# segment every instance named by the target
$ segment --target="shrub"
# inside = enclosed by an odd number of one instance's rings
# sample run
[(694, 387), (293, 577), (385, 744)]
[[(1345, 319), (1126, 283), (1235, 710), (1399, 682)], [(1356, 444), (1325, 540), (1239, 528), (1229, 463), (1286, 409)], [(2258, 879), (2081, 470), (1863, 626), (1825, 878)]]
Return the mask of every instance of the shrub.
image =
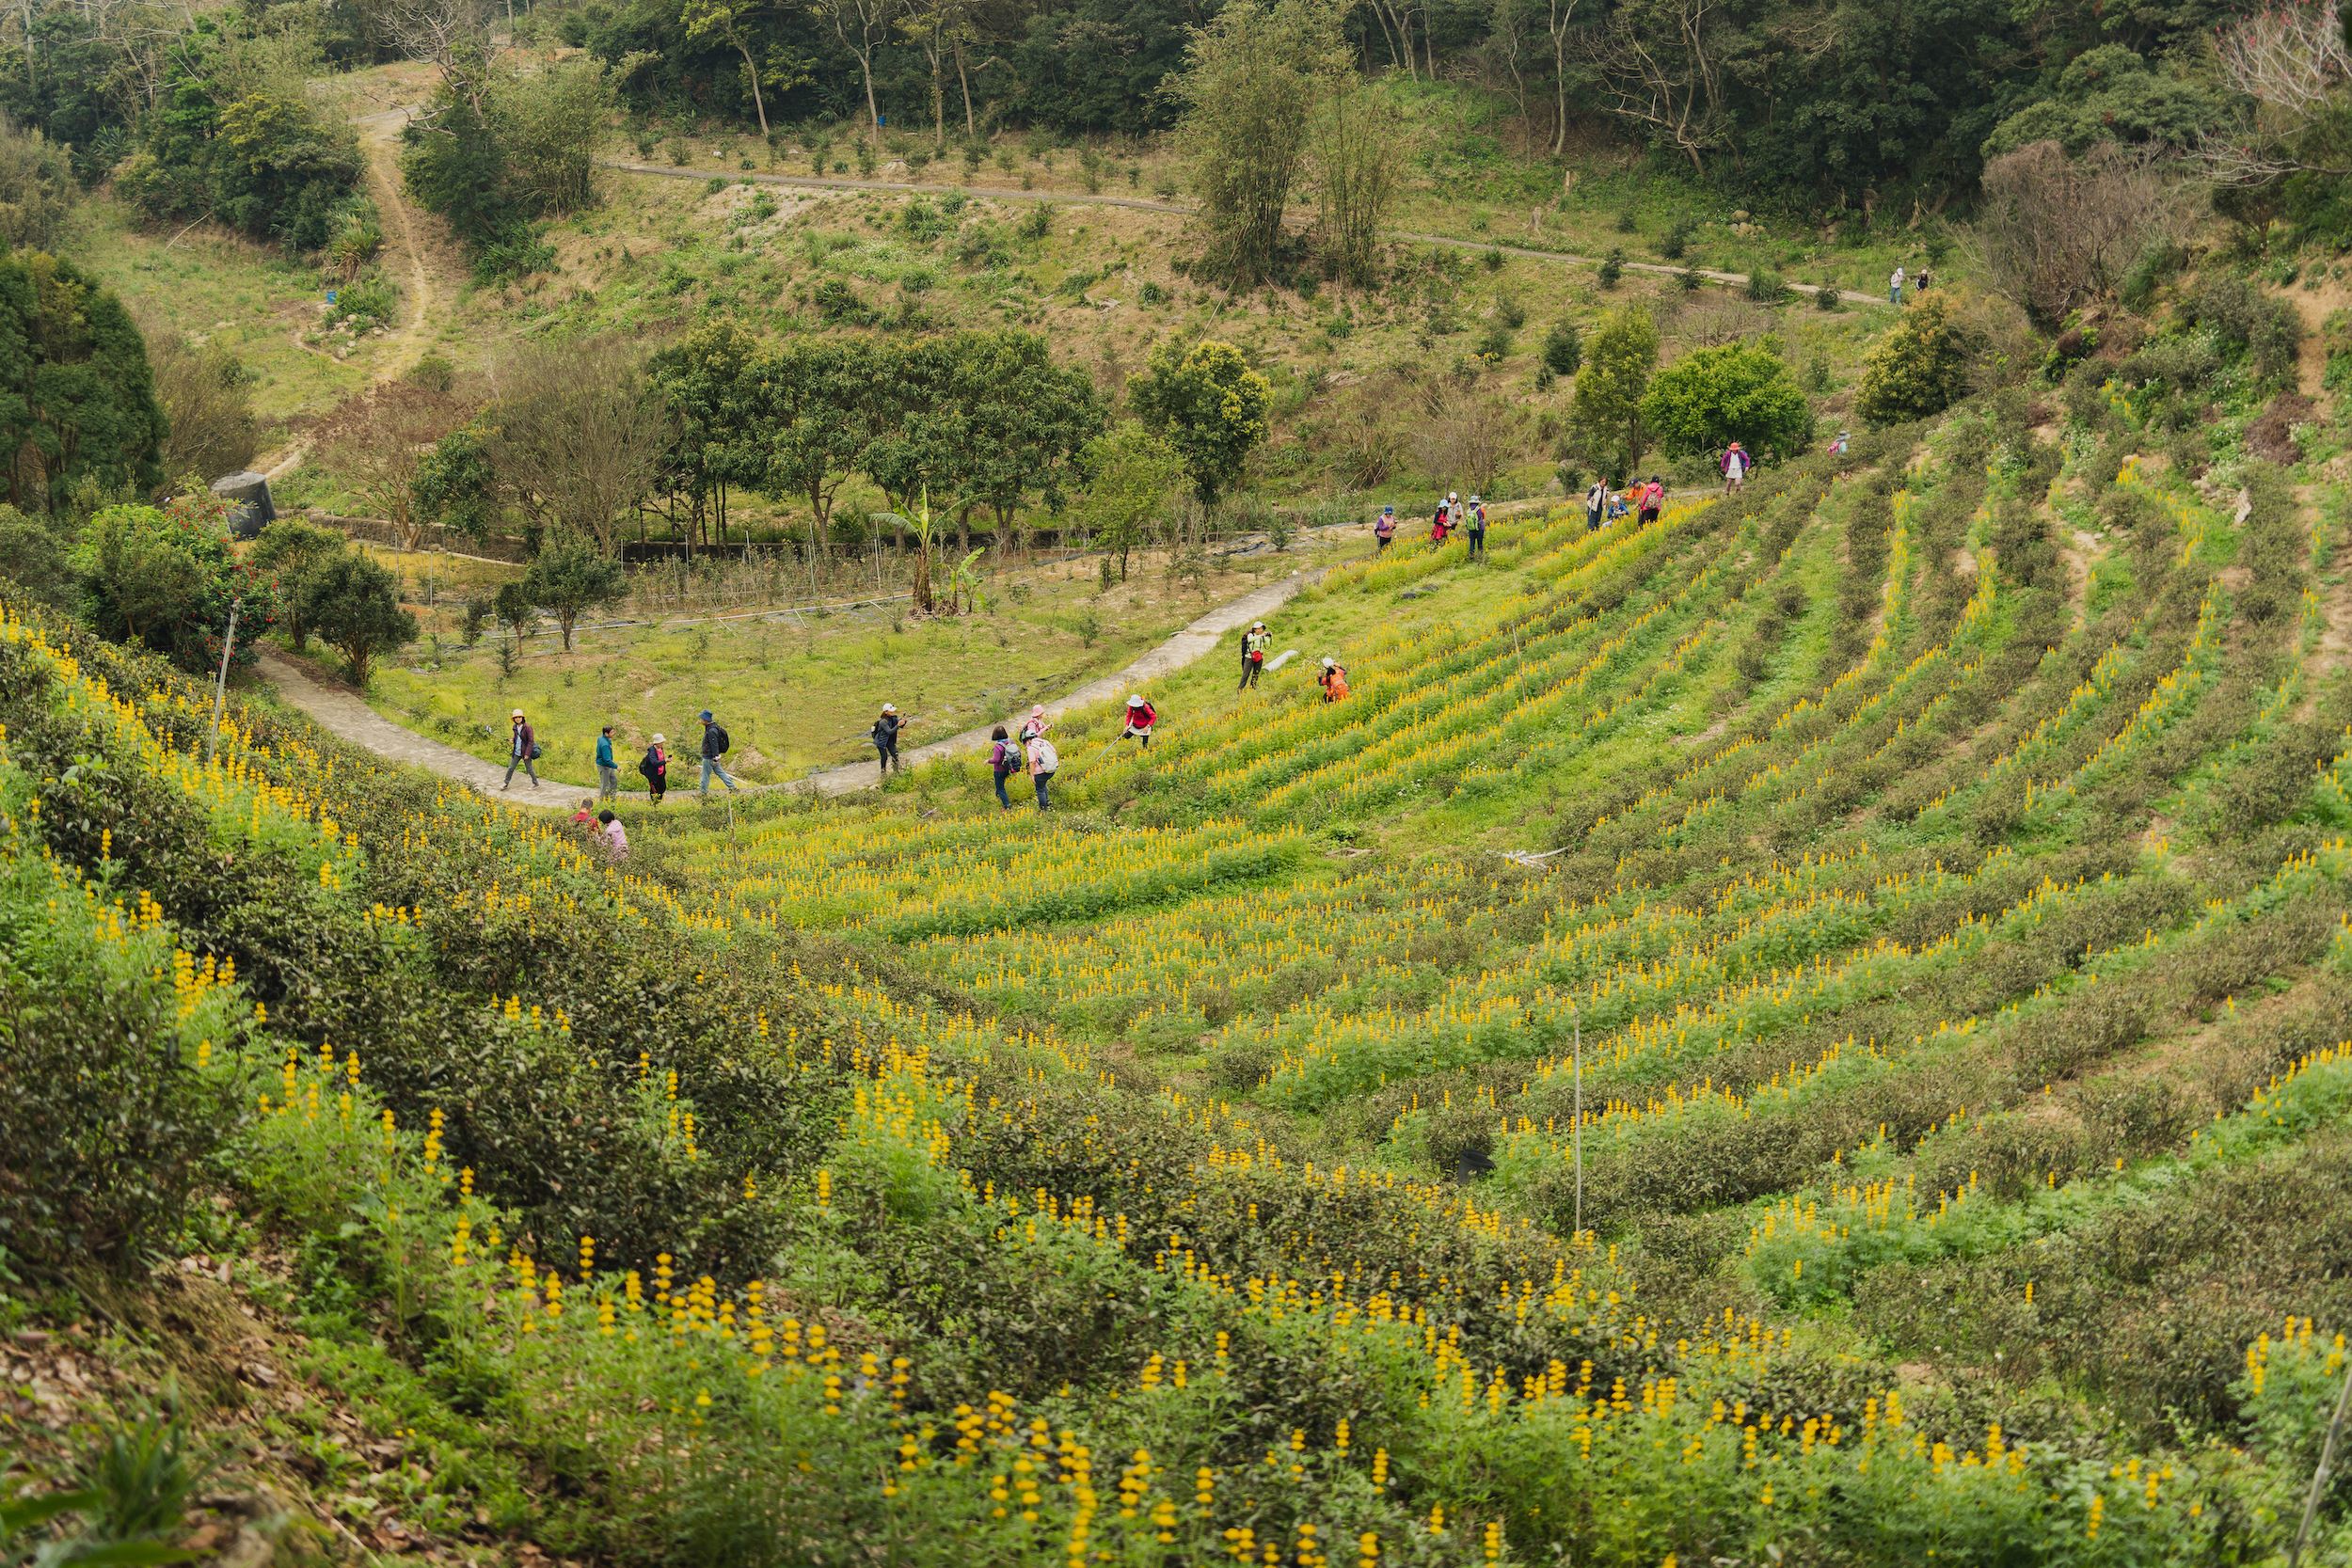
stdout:
[(248, 563), (237, 562), (230, 549), (217, 507), (204, 500), (178, 499), (163, 510), (141, 505), (109, 506), (92, 518), (80, 544), (76, 562), (89, 587), (92, 615), (106, 636), (140, 642), (194, 673), (209, 673), (219, 660), (232, 601), (242, 600), (234, 667), (248, 668), (254, 657), (254, 640), (276, 620), (278, 603), (267, 578)]
[(1971, 347), (1969, 337), (1952, 312), (1947, 294), (1936, 293), (1906, 309), (1899, 322), (1867, 354), (1859, 384), (1855, 409), (1865, 419), (1876, 424), (1899, 423), (1937, 415), (1966, 391)]
[(1749, 275), (1745, 291), (1750, 299), (1766, 304), (1779, 304), (1788, 297), (1790, 291), (1779, 273), (1770, 268), (1759, 267)]
[(1623, 248), (1613, 248), (1603, 260), (1597, 270), (1597, 280), (1603, 289), (1614, 289), (1623, 277), (1625, 263)]
[(1816, 309), (1824, 312), (1835, 312), (1844, 309), (1841, 292), (1837, 286), (1833, 284), (1823, 284), (1813, 290), (1812, 298)]
[(418, 629), (415, 617), (400, 606), (397, 578), (388, 569), (363, 554), (351, 550), (320, 562), (304, 575), (294, 595), (295, 607), (306, 624), (344, 657), (353, 684), (365, 688), (374, 657), (414, 641)]
[(1581, 332), (1573, 321), (1563, 318), (1548, 331), (1540, 350), (1540, 361), (1543, 367), (1557, 375), (1573, 375), (1581, 369), (1583, 349)]
[(1787, 363), (1764, 345), (1743, 341), (1698, 349), (1658, 372), (1650, 381), (1641, 402), (1641, 419), (1671, 456), (1688, 457), (1718, 451), (1736, 438), (1762, 458), (1784, 459), (1799, 455), (1810, 445), (1815, 421), (1810, 407)]

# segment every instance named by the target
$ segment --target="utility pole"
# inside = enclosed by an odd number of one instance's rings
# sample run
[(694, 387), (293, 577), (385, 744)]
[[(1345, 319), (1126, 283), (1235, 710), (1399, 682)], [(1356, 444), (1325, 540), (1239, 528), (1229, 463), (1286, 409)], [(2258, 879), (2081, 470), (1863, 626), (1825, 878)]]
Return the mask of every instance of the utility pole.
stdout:
[(237, 623), (242, 602), (242, 594), (233, 597), (220, 666), (216, 676), (215, 698), (211, 725), (208, 731), (204, 752), (204, 765), (208, 769), (213, 764), (217, 735), (224, 714), (226, 675), (233, 650)]

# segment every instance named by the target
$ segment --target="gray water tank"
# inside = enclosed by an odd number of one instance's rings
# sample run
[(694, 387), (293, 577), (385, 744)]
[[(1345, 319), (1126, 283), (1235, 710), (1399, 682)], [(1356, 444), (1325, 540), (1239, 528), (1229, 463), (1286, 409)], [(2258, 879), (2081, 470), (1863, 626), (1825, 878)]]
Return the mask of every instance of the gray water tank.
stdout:
[(266, 477), (259, 472), (246, 470), (220, 478), (212, 483), (210, 490), (215, 496), (233, 504), (228, 524), (231, 537), (242, 540), (252, 540), (269, 523), (277, 517)]

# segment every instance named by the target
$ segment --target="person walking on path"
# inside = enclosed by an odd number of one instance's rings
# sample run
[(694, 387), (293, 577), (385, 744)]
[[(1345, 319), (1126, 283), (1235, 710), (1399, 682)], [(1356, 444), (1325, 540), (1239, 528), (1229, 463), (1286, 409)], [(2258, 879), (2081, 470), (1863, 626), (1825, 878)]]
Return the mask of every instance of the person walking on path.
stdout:
[(509, 789), (517, 766), (524, 769), (534, 789), (540, 786), (534, 765), (540, 752), (534, 729), (520, 707), (512, 711), (510, 721), (510, 758), (501, 790)]
[(1387, 550), (1392, 542), (1396, 530), (1395, 508), (1391, 505), (1383, 508), (1374, 526), (1375, 540), (1375, 554)]
[(721, 760), (731, 746), (731, 738), (725, 729), (716, 722), (711, 710), (704, 709), (698, 715), (702, 724), (700, 794), (707, 800), (710, 783), (714, 775), (725, 784), (730, 793), (738, 792), (738, 783), (729, 775)]
[(1334, 658), (1327, 656), (1322, 658), (1317, 683), (1323, 689), (1325, 703), (1334, 703), (1346, 697), (1349, 689), (1344, 670)]
[(1011, 803), (1007, 788), (1007, 779), (1025, 767), (1021, 747), (1010, 738), (1006, 726), (999, 724), (993, 729), (989, 760), (1001, 809), (1010, 811)]
[(1242, 640), (1242, 673), (1239, 689), (1248, 689), (1258, 685), (1271, 640), (1263, 622), (1253, 623)]
[(608, 808), (597, 813), (598, 832), (610, 858), (616, 862), (627, 859), (630, 850), (626, 831), (613, 811)]
[(1042, 705), (1033, 706), (1028, 717), (1021, 726), (1018, 736), (1019, 742), (1025, 750), (1031, 740), (1044, 735), (1051, 726)]
[(1441, 502), (1435, 515), (1428, 537), (1433, 544), (1444, 544), (1453, 526), (1449, 506)]
[(1025, 748), (1039, 811), (1050, 811), (1049, 784), (1058, 767), (1057, 752), (1041, 730), (1025, 741)]
[(619, 791), (619, 777), (613, 741), (613, 725), (602, 725), (595, 751), (595, 761), (599, 782), (598, 798), (604, 800), (616, 799)]
[(1664, 489), (1661, 477), (1654, 474), (1646, 484), (1639, 485), (1639, 497), (1636, 515), (1637, 523), (1645, 526), (1656, 522), (1662, 507)]
[(1913, 282), (1913, 296), (1915, 300), (1928, 292), (1931, 282), (1931, 269), (1924, 264), (1916, 273)]
[(1158, 716), (1155, 708), (1138, 693), (1128, 698), (1125, 713), (1125, 724), (1120, 738), (1138, 737), (1143, 748), (1148, 749)]
[(665, 736), (658, 732), (651, 736), (650, 743), (638, 764), (638, 771), (647, 782), (651, 803), (657, 806), (660, 804), (666, 792), (666, 772), (668, 761)]
[(1475, 560), (1484, 557), (1486, 528), (1486, 515), (1485, 506), (1477, 496), (1473, 495), (1468, 503), (1466, 514), (1469, 542), (1468, 559)]
[(1605, 480), (1597, 478), (1586, 493), (1584, 498), (1588, 532), (1597, 531), (1603, 524), (1606, 517), (1611, 488)]
[(1899, 263), (1892, 271), (1889, 280), (1889, 303), (1899, 305), (1902, 303), (1903, 287), (1906, 277), (1905, 268)]
[(894, 705), (885, 703), (870, 732), (871, 740), (878, 752), (880, 776), (885, 780), (895, 766), (901, 773), (905, 770), (898, 751), (899, 736), (903, 721)]
[(1744, 481), (1753, 465), (1753, 461), (1740, 443), (1735, 439), (1730, 444), (1719, 463), (1726, 497), (1743, 488)]

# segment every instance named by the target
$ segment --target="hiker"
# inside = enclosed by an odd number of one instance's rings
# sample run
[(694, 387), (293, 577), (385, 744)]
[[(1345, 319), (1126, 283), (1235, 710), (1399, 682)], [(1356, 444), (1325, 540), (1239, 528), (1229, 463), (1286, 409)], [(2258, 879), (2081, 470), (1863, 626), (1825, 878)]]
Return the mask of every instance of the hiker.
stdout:
[(1662, 508), (1664, 487), (1661, 476), (1653, 474), (1646, 485), (1639, 486), (1636, 518), (1639, 524), (1647, 525), (1656, 522)]
[(603, 845), (611, 859), (617, 862), (628, 858), (629, 847), (626, 831), (614, 812), (608, 808), (599, 812), (596, 819)]
[(596, 804), (594, 800), (585, 798), (580, 800), (571, 821), (577, 826), (590, 823), (594, 819), (596, 813)]
[(602, 725), (595, 751), (595, 761), (599, 782), (598, 798), (606, 800), (616, 799), (619, 791), (619, 777), (613, 741), (613, 725)]
[(724, 728), (716, 722), (711, 710), (704, 709), (698, 716), (702, 723), (700, 795), (707, 800), (709, 784), (714, 775), (724, 784), (730, 793), (738, 792), (737, 783), (725, 770), (721, 759), (731, 747), (731, 739)]
[(1608, 502), (1608, 521), (1621, 520), (1629, 515), (1630, 501), (1628, 488), (1620, 488), (1610, 491)]
[(1926, 293), (1930, 288), (1931, 278), (1931, 269), (1924, 264), (1916, 273), (1913, 282), (1913, 294), (1915, 299)]
[(989, 760), (1001, 809), (1011, 810), (1011, 804), (1006, 785), (1007, 779), (1024, 767), (1021, 749), (1009, 736), (1006, 726), (1000, 724), (993, 727)]
[(1737, 439), (1730, 443), (1719, 463), (1726, 496), (1737, 492), (1743, 487), (1745, 478), (1753, 466), (1753, 460)]
[(1321, 668), (1316, 684), (1323, 687), (1325, 703), (1334, 703), (1346, 697), (1349, 690), (1344, 669), (1333, 658), (1327, 656), (1321, 659)]
[(1050, 809), (1048, 791), (1050, 782), (1058, 766), (1057, 752), (1041, 730), (1025, 741), (1025, 748), (1039, 811), (1043, 812)]
[(1120, 738), (1139, 737), (1143, 749), (1148, 749), (1158, 716), (1154, 707), (1139, 694), (1130, 694), (1125, 712), (1125, 725)]
[(1831, 444), (1829, 450), (1832, 454), (1842, 455), (1846, 453), (1849, 448), (1851, 438), (1849, 431), (1840, 430), (1836, 438)]
[(666, 736), (658, 731), (652, 736), (649, 744), (638, 765), (638, 770), (647, 782), (651, 802), (658, 807), (666, 793), (666, 773), (668, 759), (666, 752)]
[(1263, 622), (1257, 622), (1246, 632), (1242, 643), (1242, 673), (1239, 689), (1247, 689), (1257, 686), (1272, 639)]
[(1388, 549), (1392, 542), (1396, 528), (1394, 506), (1384, 506), (1374, 526), (1375, 537), (1375, 554)]
[(1597, 531), (1602, 525), (1607, 515), (1611, 496), (1610, 488), (1605, 480), (1597, 478), (1586, 493), (1584, 497), (1588, 529), (1588, 532)]
[(541, 752), (533, 728), (527, 720), (523, 708), (512, 710), (510, 721), (510, 759), (501, 786), (502, 791), (509, 787), (517, 766), (524, 769), (534, 789), (539, 788), (534, 764)]
[(1474, 495), (1468, 501), (1467, 517), (1469, 544), (1468, 559), (1476, 560), (1484, 556), (1486, 527), (1486, 515), (1485, 506), (1478, 496)]
[(870, 732), (871, 741), (879, 752), (880, 776), (885, 780), (895, 765), (903, 773), (903, 765), (898, 756), (898, 749), (902, 721), (894, 705), (885, 703)]
[(1902, 304), (1902, 293), (1906, 276), (1904, 267), (1899, 263), (1893, 270), (1889, 281), (1889, 303), (1899, 305)]
[(1020, 744), (1025, 749), (1029, 741), (1045, 734), (1051, 724), (1042, 705), (1033, 706), (1027, 719), (1021, 727), (1018, 737)]
[(1428, 538), (1434, 544), (1443, 544), (1447, 538), (1452, 526), (1450, 510), (1447, 504), (1441, 502), (1435, 515)]

